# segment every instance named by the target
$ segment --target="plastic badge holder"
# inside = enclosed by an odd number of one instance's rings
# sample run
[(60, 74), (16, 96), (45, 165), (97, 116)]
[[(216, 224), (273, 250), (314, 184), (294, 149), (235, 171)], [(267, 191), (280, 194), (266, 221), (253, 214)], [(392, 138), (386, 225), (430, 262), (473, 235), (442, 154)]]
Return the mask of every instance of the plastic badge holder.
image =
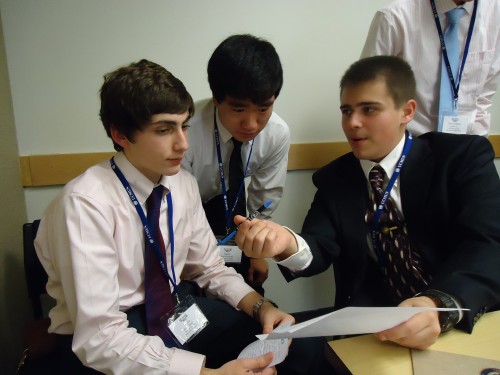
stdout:
[(165, 329), (170, 332), (177, 343), (181, 346), (193, 339), (197, 334), (207, 326), (209, 322), (201, 310), (195, 302), (192, 296), (188, 295), (171, 311), (161, 317), (161, 321)]

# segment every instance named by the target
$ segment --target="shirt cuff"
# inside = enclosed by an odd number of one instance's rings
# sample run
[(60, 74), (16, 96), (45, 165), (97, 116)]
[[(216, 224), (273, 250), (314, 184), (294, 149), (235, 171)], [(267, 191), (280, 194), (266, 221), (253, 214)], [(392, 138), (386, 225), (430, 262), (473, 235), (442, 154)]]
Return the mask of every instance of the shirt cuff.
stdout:
[(186, 375), (199, 374), (201, 370), (205, 363), (205, 356), (203, 355), (176, 348), (172, 356), (168, 373), (170, 375)]
[(295, 233), (291, 229), (284, 227), (286, 229), (294, 236), (297, 243), (298, 248), (298, 252), (290, 256), (286, 259), (281, 261), (274, 261), (278, 264), (287, 268), (292, 272), (298, 272), (303, 270), (307, 268), (311, 264), (313, 257), (310, 249), (308, 245), (304, 239)]

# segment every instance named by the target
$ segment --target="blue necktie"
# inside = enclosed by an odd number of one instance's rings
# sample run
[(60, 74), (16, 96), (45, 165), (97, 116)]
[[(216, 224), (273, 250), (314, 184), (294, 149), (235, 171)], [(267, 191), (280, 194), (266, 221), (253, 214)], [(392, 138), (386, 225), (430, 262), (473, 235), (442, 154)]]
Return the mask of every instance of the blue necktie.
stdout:
[[(465, 11), (463, 8), (454, 8), (446, 13), (448, 24), (444, 36), (447, 54), (455, 83), (456, 85), (457, 82), (459, 66), (460, 48), (458, 38), (458, 23)], [(438, 131), (442, 131), (443, 124), (442, 119), (443, 112), (450, 114), (456, 114), (454, 103), (453, 90), (446, 67), (444, 56), (441, 57), (441, 75), (438, 124)]]
[[(160, 318), (174, 307), (169, 283), (161, 268), (160, 263), (155, 253), (153, 246), (145, 237), (145, 295), (146, 317), (148, 335), (161, 337), (167, 346), (171, 347), (176, 345), (163, 326)], [(165, 247), (163, 238), (159, 227), (160, 209), (164, 190), (163, 186), (159, 185), (153, 189), (146, 202), (147, 210), (147, 218), (152, 237), (158, 243), (160, 250), (165, 258)]]

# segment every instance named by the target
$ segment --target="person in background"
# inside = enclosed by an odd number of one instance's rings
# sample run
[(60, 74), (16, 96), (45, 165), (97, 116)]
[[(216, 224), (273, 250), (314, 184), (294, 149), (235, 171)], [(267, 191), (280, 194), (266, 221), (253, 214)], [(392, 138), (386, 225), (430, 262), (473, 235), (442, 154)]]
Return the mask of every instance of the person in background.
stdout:
[[(263, 218), (269, 218), (277, 207), (283, 192), (287, 170), (290, 133), (287, 124), (272, 110), (283, 84), (283, 69), (278, 55), (272, 44), (265, 40), (248, 34), (230, 36), (215, 49), (208, 63), (207, 71), (212, 97), (198, 101), (195, 105), (195, 114), (191, 120), (189, 134), (191, 146), (182, 161), (182, 167), (194, 175), (198, 183), (203, 204), (210, 225), (216, 235), (220, 238), (232, 231), (234, 214), (246, 215), (255, 211), (266, 202), (272, 201), (271, 205), (262, 212)], [(262, 259), (248, 259), (234, 246), (220, 248), (227, 264), (235, 268), (256, 291), (264, 293), (262, 285), (268, 276), (268, 263)], [(244, 180), (247, 176), (250, 180), (246, 192)], [(232, 168), (235, 159), (241, 168)]]
[(240, 225), (236, 238), (237, 245), (249, 256), (272, 258), (278, 262), (287, 280), (321, 273), (333, 264), (336, 287), (335, 309), (350, 306), (409, 306), (463, 308), (470, 310), (432, 311), (419, 313), (400, 325), (377, 334), (381, 340), (389, 340), (406, 347), (423, 349), (435, 342), (440, 334), (456, 326), (468, 332), (485, 312), (500, 307), (500, 215), (500, 181), (493, 162), (494, 154), (492, 146), (486, 138), (475, 135), (460, 135), (430, 132), (415, 138), (406, 130), (416, 111), (414, 75), (409, 65), (402, 59), (392, 56), (376, 56), (359, 60), (350, 66), (341, 79), (340, 109), (342, 113), (342, 127), (352, 151), (316, 171), (312, 177), (317, 191), (299, 235), (271, 221), (256, 219), (249, 221), (238, 215), (234, 222)]
[[(414, 119), (409, 125), (409, 130), (416, 136), (427, 132), (436, 131), (475, 134), (485, 136), (489, 135), (491, 124), (490, 109), (500, 76), (500, 1), (420, 0), (396, 0), (375, 13), (360, 57), (379, 55), (391, 55), (403, 58), (413, 67), (417, 82), (416, 100), (418, 104)], [(458, 18), (456, 33), (458, 40), (455, 47), (446, 39), (451, 21), (454, 17)], [(446, 65), (445, 53), (449, 59), (454, 78), (452, 84)], [(440, 35), (446, 45), (446, 53), (442, 52)], [(440, 95), (441, 90), (449, 90), (445, 99)], [(452, 86), (458, 87), (456, 101)], [(453, 122), (446, 121), (450, 114), (453, 118)], [(455, 59), (451, 58), (455, 49)]]
[[(179, 166), (188, 148), (187, 131), (194, 108), (193, 100), (182, 83), (163, 67), (145, 59), (106, 74), (100, 93), (101, 103), (100, 116), (107, 134), (112, 140), (117, 153), (113, 158), (92, 167), (68, 183), (44, 212), (35, 242), (37, 254), (48, 275), (47, 292), (57, 301), (50, 313), (50, 331), (56, 334), (55, 373), (74, 374), (114, 373), (119, 374), (247, 374), (251, 372), (269, 375), (277, 373), (275, 366), (267, 368), (273, 358), (272, 352), (250, 359), (235, 359), (244, 347), (256, 340), (255, 334), (271, 331), (277, 324), (293, 321), (293, 317), (277, 308), (257, 293), (232, 269), (225, 266), (216, 249), (216, 242), (202, 207), (196, 180)], [(306, 339), (291, 344), (288, 358), (277, 367), (283, 374), (296, 374), (319, 370), (324, 341)], [(177, 278), (181, 276), (208, 290), (214, 299), (186, 295)]]

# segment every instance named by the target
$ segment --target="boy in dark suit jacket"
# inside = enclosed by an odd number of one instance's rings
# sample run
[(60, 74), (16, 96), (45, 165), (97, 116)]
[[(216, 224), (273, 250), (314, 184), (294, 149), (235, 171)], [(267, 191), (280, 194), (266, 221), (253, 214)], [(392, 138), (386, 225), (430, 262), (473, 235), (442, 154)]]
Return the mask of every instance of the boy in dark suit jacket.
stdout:
[[(387, 306), (396, 304), (402, 306), (461, 307), (471, 311), (435, 312), (420, 313), (400, 325), (376, 335), (382, 340), (389, 340), (410, 348), (426, 348), (437, 340), (439, 334), (456, 326), (470, 332), (480, 316), (500, 303), (500, 181), (493, 162), (494, 152), (488, 140), (478, 136), (429, 133), (414, 139), (405, 129), (415, 114), (415, 79), (410, 66), (398, 57), (378, 56), (359, 60), (348, 69), (340, 82), (341, 94), (342, 127), (352, 151), (315, 172), (313, 182), (318, 189), (299, 235), (270, 221), (235, 219), (236, 224), (242, 223), (235, 240), (247, 256), (275, 258), (287, 280), (321, 273), (333, 263), (336, 285), (335, 310), (347, 306)], [(371, 185), (376, 179), (370, 170), (384, 169), (383, 185), (372, 189)]]

